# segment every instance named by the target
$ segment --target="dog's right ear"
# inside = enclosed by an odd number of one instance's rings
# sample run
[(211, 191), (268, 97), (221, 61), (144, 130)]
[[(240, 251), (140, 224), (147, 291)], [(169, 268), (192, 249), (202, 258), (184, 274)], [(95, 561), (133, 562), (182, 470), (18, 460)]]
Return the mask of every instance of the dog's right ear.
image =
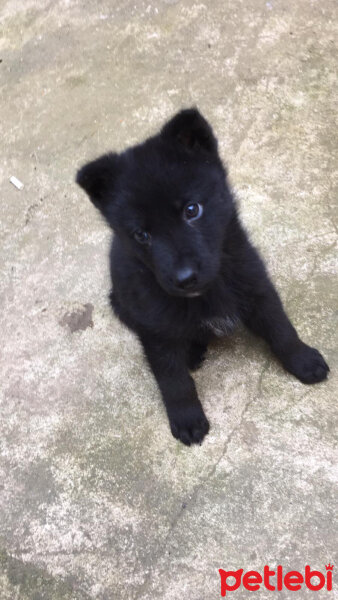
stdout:
[(76, 183), (85, 190), (92, 202), (106, 218), (109, 204), (113, 197), (114, 189), (120, 170), (120, 166), (119, 155), (114, 153), (109, 153), (97, 159), (82, 166), (77, 173), (76, 178)]

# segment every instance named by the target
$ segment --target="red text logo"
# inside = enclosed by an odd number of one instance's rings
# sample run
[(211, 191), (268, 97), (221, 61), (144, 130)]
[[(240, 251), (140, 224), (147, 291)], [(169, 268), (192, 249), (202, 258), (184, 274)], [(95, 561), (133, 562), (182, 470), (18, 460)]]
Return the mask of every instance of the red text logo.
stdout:
[(263, 574), (256, 571), (251, 570), (244, 573), (243, 568), (236, 571), (226, 571), (219, 568), (219, 572), (221, 579), (221, 596), (225, 597), (228, 592), (235, 591), (241, 586), (250, 591), (256, 591), (263, 587), (270, 591), (280, 591), (285, 588), (290, 591), (297, 591), (305, 587), (312, 591), (319, 591), (325, 587), (328, 591), (332, 591), (332, 573), (334, 565), (329, 564), (325, 566), (326, 570), (325, 574), (317, 570), (312, 570), (309, 565), (305, 566), (304, 576), (300, 571), (293, 571), (284, 572), (282, 566), (278, 565), (275, 571), (265, 564)]

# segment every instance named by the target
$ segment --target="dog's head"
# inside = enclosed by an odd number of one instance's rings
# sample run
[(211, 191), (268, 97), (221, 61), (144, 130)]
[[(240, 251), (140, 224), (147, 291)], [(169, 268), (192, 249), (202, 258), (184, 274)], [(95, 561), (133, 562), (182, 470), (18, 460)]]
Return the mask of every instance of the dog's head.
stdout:
[(215, 279), (219, 271), (222, 248), (227, 225), (233, 212), (232, 200), (226, 184), (225, 173), (217, 151), (217, 142), (210, 126), (196, 109), (188, 109), (180, 112), (165, 125), (159, 134), (120, 154), (107, 154), (83, 166), (77, 174), (77, 182), (86, 192), (124, 244), (127, 251), (136, 257), (151, 269), (159, 284), (168, 294), (189, 297), (201, 295)]

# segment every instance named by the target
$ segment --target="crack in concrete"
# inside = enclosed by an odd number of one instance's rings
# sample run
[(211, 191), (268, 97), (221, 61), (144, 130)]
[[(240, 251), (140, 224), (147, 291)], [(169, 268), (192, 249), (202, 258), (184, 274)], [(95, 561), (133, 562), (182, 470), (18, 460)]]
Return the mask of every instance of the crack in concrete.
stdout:
[[(337, 232), (333, 231), (329, 232), (326, 231), (312, 236), (304, 237), (293, 240), (288, 241), (282, 245), (281, 244), (281, 248), (288, 248), (291, 246), (303, 243), (315, 242), (323, 238), (325, 239), (329, 236), (334, 234)], [(336, 240), (334, 240), (334, 241), (330, 246), (336, 244)], [(325, 247), (322, 251), (326, 251)]]
[(313, 264), (311, 269), (310, 276), (312, 278), (318, 270), (318, 261), (331, 251), (337, 244), (337, 240), (334, 240), (332, 243), (327, 246), (326, 246), (317, 252), (314, 257)]

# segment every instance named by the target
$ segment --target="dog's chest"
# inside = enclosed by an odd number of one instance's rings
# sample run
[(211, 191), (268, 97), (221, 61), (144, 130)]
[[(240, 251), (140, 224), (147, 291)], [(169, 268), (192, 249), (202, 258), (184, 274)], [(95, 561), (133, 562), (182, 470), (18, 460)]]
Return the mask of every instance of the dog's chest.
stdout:
[(237, 325), (240, 320), (236, 317), (224, 316), (226, 317), (213, 317), (202, 319), (200, 323), (201, 328), (205, 331), (207, 331), (218, 337), (220, 337), (231, 334)]

